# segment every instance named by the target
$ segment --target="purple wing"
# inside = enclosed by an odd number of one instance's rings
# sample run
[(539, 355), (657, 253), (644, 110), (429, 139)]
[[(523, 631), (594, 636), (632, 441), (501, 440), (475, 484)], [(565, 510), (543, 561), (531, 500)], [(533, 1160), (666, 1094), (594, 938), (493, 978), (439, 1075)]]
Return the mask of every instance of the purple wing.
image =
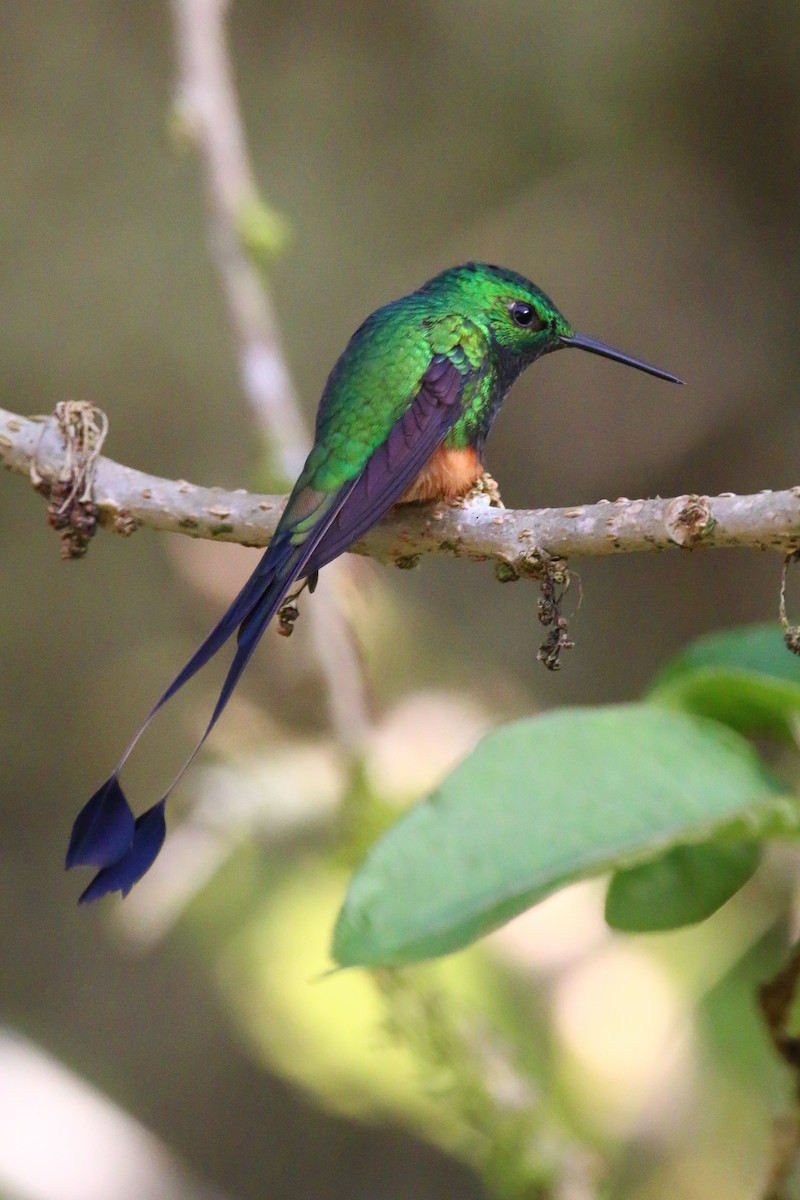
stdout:
[(378, 521), (404, 493), (441, 443), (461, 412), (460, 400), (465, 380), (464, 374), (444, 355), (433, 360), (412, 403), (393, 428), (388, 438), (372, 455), (354, 486), (303, 568), (307, 574), (312, 574), (345, 550)]

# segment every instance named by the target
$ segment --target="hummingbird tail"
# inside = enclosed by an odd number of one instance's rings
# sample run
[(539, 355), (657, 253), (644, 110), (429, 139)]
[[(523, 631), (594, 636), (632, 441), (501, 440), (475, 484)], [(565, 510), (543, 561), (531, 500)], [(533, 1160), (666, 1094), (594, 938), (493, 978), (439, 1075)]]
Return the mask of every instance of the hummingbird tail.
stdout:
[[(80, 898), (79, 903), (86, 903), (118, 889), (124, 896), (153, 863), (163, 843), (166, 830), (164, 813), (166, 800), (200, 750), (216, 724), (271, 618), (275, 615), (293, 582), (301, 576), (311, 555), (349, 493), (351, 486), (328, 498), (318, 524), (305, 528), (300, 536), (290, 523), (276, 535), (256, 568), (232, 604), (150, 710), (109, 777), (84, 806), (73, 825), (66, 857), (66, 869), (84, 864), (100, 869)], [(165, 703), (209, 661), (238, 628), (237, 648), (205, 732), (157, 804), (135, 819), (119, 781), (120, 772), (144, 732)]]
[[(279, 607), (298, 571), (290, 569), (285, 573), (277, 571), (267, 583), (262, 575), (256, 589), (252, 578), (228, 610), (149, 712), (111, 775), (85, 805), (74, 823), (66, 858), (66, 868), (88, 864), (100, 869), (80, 898), (82, 904), (119, 889), (125, 895), (152, 864), (161, 848), (166, 830), (164, 814), (166, 800), (202, 747), (222, 713), (267, 624)], [(144, 732), (165, 703), (221, 648), (238, 626), (246, 626), (250, 635), (238, 645), (210, 719), (202, 736), (158, 802), (135, 820), (119, 780), (122, 767)]]

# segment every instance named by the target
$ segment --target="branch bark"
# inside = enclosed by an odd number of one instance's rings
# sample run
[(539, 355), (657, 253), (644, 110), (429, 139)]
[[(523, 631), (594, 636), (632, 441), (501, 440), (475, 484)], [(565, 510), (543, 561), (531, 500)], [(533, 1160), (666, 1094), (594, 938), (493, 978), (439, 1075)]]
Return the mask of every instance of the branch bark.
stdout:
[[(407, 566), (424, 554), (442, 554), (511, 566), (522, 574), (535, 551), (545, 549), (550, 555), (568, 558), (671, 549), (741, 547), (786, 553), (800, 544), (800, 486), (781, 491), (764, 491), (754, 495), (682, 496), (670, 499), (621, 500), (558, 509), (514, 510), (490, 507), (487, 497), (479, 494), (462, 505), (398, 506), (354, 547), (355, 552)], [(94, 465), (93, 494), (102, 524), (124, 533), (137, 526), (259, 547), (267, 545), (287, 498), (211, 488), (149, 475), (100, 455)], [(0, 408), (0, 461), (13, 472), (29, 476), (33, 462), (44, 480), (56, 480), (64, 469), (66, 449), (57, 421), (46, 418), (30, 419)]]

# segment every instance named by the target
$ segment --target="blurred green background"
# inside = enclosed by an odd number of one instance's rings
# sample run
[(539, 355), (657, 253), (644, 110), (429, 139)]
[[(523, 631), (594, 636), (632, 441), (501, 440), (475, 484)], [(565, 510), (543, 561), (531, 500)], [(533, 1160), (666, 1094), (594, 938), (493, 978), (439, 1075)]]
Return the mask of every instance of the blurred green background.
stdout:
[[(551, 356), (523, 377), (499, 420), (486, 457), (509, 505), (532, 508), (616, 497), (781, 488), (798, 483), (794, 433), (800, 135), (800, 7), (656, 0), (600, 6), (582, 0), (388, 5), (235, 1), (230, 41), (257, 178), (267, 199), (291, 220), (295, 239), (270, 276), (289, 361), (310, 420), (329, 368), (363, 315), (448, 265), (470, 258), (500, 262), (535, 279), (579, 328), (683, 375), (681, 390), (585, 355)], [(221, 1195), (326, 1200), (484, 1195), (446, 1132), (424, 1141), (412, 1099), (347, 1101), (381, 1040), (366, 997), (363, 1041), (335, 1087), (327, 1057), (337, 1024), (298, 1033), (293, 1024), (305, 991), (325, 1010), (338, 984), (308, 983), (327, 967), (325, 942), (347, 875), (321, 863), (314, 828), (251, 831), (260, 796), (281, 789), (315, 818), (341, 791), (319, 680), (301, 627), (290, 643), (270, 636), (206, 758), (218, 766), (184, 785), (186, 895), (77, 910), (77, 883), (60, 869), (71, 820), (155, 697), (219, 612), (253, 553), (142, 533), (128, 541), (99, 535), (84, 562), (62, 565), (41, 504), (13, 477), (0, 489), (0, 632), (2, 803), (0, 807), (0, 1022), (35, 1042), (125, 1107)], [(147, 471), (235, 488), (254, 479), (257, 440), (239, 386), (229, 323), (208, 258), (198, 164), (169, 137), (175, 58), (166, 2), (0, 3), (0, 347), (2, 406), (26, 413), (49, 412), (60, 399), (91, 399), (110, 415), (109, 455)], [(481, 974), (477, 1009), (540, 1029), (571, 1128), (616, 1159), (616, 1196), (750, 1195), (766, 1153), (767, 1095), (778, 1108), (783, 1098), (742, 985), (695, 1032), (673, 1095), (658, 1083), (696, 1000), (712, 1010), (721, 979), (758, 977), (786, 864), (709, 930), (642, 943), (604, 935), (592, 889), (580, 891), (573, 917), (553, 917), (569, 953), (541, 958), (545, 927), (522, 925), (465, 970)], [(776, 613), (779, 560), (742, 552), (622, 557), (578, 564), (584, 600), (571, 628), (579, 644), (556, 677), (538, 667), (534, 588), (497, 586), (490, 568), (440, 560), (411, 573), (360, 565), (359, 623), (378, 722), (370, 769), (377, 790), (410, 799), (489, 723), (539, 707), (632, 697), (672, 652), (699, 632)], [(165, 777), (207, 712), (214, 681), (206, 680), (162, 719), (130, 775), (135, 787)], [(612, 1043), (644, 1013), (660, 1013), (660, 1055), (634, 1080), (614, 1121), (598, 1115), (627, 1086), (608, 1064), (641, 1062), (643, 1049)], [(608, 989), (609, 1018), (588, 1040), (611, 1047), (603, 1066), (580, 1056), (581, 999)], [(219, 876), (185, 909), (184, 902), (229, 852), (212, 817), (230, 802), (241, 843)], [(253, 773), (265, 744), (282, 774), (261, 786)], [(244, 815), (235, 808), (243, 779), (224, 775), (237, 761), (256, 799)], [(0, 1177), (13, 1200), (48, 1196)]]

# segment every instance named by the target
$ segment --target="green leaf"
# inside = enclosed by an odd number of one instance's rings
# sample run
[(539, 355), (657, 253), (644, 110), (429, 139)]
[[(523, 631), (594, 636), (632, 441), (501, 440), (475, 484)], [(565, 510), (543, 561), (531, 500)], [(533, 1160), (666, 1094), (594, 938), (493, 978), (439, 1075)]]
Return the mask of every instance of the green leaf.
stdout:
[(793, 737), (800, 708), (800, 659), (787, 650), (779, 626), (771, 624), (752, 626), (710, 634), (691, 644), (657, 677), (649, 698), (659, 704), (711, 717), (742, 732), (767, 734), (785, 740)]
[(624, 932), (652, 932), (674, 929), (702, 921), (711, 915), (746, 883), (757, 868), (760, 856), (760, 845), (751, 841), (712, 843), (676, 846), (651, 862), (616, 872), (612, 878), (606, 898), (605, 917), (611, 927)]
[(800, 659), (787, 649), (780, 626), (776, 623), (764, 623), (718, 631), (702, 636), (691, 643), (656, 677), (655, 686), (659, 686), (698, 669), (713, 668), (738, 669), (792, 682), (800, 686)]
[(352, 881), (334, 933), (333, 955), (340, 965), (397, 965), (448, 953), (464, 946), (561, 887), (576, 880), (652, 858), (681, 843), (704, 841), (738, 818), (741, 836), (753, 837), (752, 819), (774, 804), (775, 787), (747, 741), (715, 722), (646, 704), (590, 709), (567, 709), (509, 725), (487, 736), (436, 792), (405, 815), (376, 842)]

